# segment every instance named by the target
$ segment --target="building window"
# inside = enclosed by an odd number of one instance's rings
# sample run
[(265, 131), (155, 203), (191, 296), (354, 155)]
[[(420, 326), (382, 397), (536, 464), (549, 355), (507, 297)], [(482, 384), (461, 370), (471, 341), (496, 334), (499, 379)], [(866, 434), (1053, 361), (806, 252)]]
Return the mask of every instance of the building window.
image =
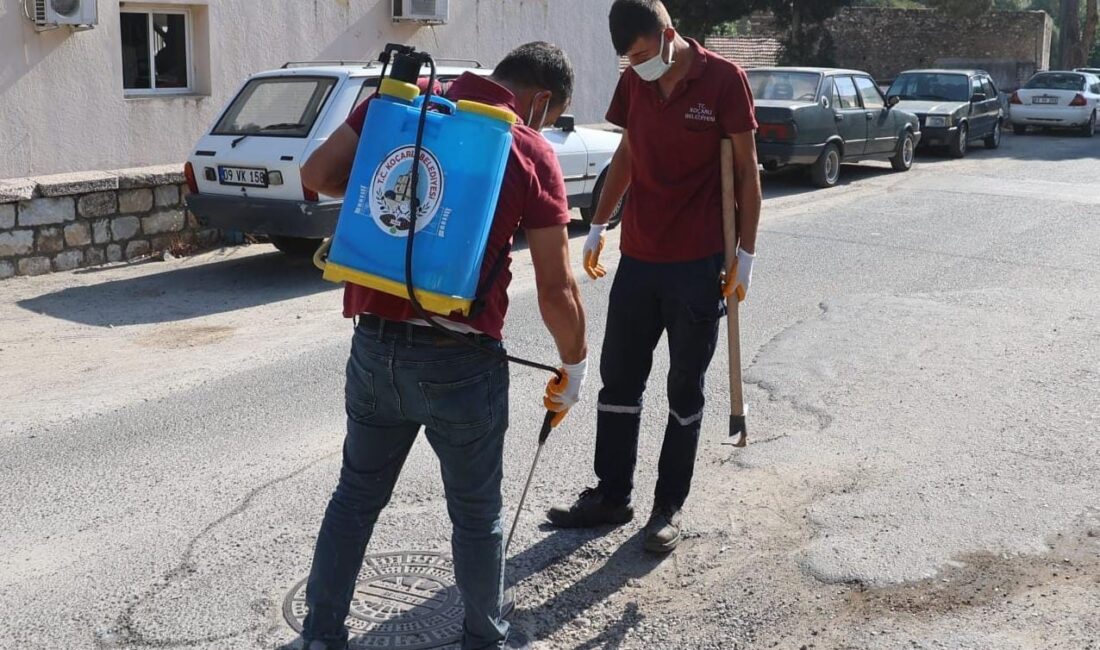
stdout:
[(193, 92), (193, 68), (191, 52), (191, 17), (189, 11), (164, 9), (146, 10), (127, 10), (120, 12), (124, 92), (128, 95), (177, 94)]

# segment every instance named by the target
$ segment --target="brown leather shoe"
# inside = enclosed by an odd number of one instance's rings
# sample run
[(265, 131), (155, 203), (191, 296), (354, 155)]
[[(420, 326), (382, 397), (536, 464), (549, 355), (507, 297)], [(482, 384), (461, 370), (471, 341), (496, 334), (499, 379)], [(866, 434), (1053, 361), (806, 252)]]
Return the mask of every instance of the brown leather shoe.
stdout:
[(645, 529), (645, 535), (644, 546), (645, 550), (655, 553), (667, 554), (674, 550), (682, 540), (681, 525), (681, 514), (679, 509), (672, 506), (655, 505)]

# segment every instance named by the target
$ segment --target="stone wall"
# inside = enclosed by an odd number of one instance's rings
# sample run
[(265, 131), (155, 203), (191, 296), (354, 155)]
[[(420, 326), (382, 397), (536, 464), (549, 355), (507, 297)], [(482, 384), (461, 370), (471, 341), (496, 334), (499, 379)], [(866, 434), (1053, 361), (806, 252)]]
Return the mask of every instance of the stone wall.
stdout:
[(212, 245), (221, 238), (217, 230), (203, 229), (183, 205), (186, 187), (180, 165), (173, 165), (106, 172), (92, 172), (0, 181), (0, 281), (16, 275), (34, 275), (114, 262), (129, 261), (160, 252)]
[(1037, 70), (1047, 69), (1049, 65), (1053, 22), (1045, 12), (991, 12), (973, 20), (960, 20), (932, 10), (850, 8), (844, 10), (830, 21), (829, 27), (836, 49), (837, 66), (865, 70), (880, 81), (890, 81), (905, 69), (943, 67), (957, 68), (972, 67), (988, 69), (1002, 90), (1013, 90)]

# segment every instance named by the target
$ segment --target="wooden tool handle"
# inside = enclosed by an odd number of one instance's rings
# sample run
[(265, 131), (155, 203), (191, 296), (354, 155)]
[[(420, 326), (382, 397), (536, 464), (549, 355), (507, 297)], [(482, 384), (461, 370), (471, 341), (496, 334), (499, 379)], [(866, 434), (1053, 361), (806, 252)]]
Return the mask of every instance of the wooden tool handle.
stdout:
[[(747, 443), (747, 430), (745, 419), (739, 322), (739, 302), (736, 294), (726, 299), (728, 315), (727, 319), (730, 383), (730, 436), (740, 435), (736, 445), (744, 447)], [(725, 250), (726, 269), (732, 269), (737, 256), (738, 241), (736, 196), (734, 183), (732, 142), (727, 138), (721, 141), (722, 212)]]

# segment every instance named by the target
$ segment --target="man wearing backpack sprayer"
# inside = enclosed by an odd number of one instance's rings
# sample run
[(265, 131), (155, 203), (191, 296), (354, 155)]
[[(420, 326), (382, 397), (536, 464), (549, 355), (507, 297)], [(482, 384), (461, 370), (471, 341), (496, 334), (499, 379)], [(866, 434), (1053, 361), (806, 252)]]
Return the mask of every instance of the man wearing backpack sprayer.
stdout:
[[(463, 649), (525, 647), (503, 619), (503, 538), (501, 490), (504, 436), (508, 423), (508, 364), (496, 356), (475, 350), (420, 322), (408, 300), (348, 283), (344, 294), (344, 316), (358, 319), (347, 369), (346, 406), (348, 418), (340, 480), (329, 504), (318, 537), (305, 598), (309, 608), (301, 640), (303, 650), (345, 650), (349, 636), (345, 623), (360, 567), (378, 515), (388, 501), (403, 464), (421, 428), (439, 459), (453, 529), (452, 542), (456, 580), (465, 605)], [(556, 426), (578, 399), (586, 375), (585, 319), (579, 293), (570, 269), (567, 226), (571, 219), (561, 170), (553, 149), (538, 130), (556, 120), (570, 103), (574, 79), (571, 65), (562, 50), (547, 43), (530, 43), (511, 52), (487, 78), (467, 73), (454, 81), (447, 99), (479, 102), (516, 113), (518, 120), (481, 275), (483, 309), (467, 318), (453, 315), (437, 319), (443, 326), (499, 353), (511, 279), (507, 259), (515, 231), (524, 228), (532, 260), (541, 315), (556, 343), (562, 362), (562, 380), (552, 379), (544, 398), (546, 407), (558, 413)], [(303, 184), (325, 195), (343, 196), (359, 144), (367, 108), (362, 104), (302, 168)]]
[[(629, 58), (631, 66), (621, 77), (606, 118), (626, 131), (612, 162), (584, 250), (584, 270), (595, 280), (607, 274), (599, 262), (609, 215), (629, 189), (622, 225), (621, 260), (611, 291), (600, 369), (603, 386), (599, 396), (595, 461), (598, 487), (584, 490), (574, 503), (549, 510), (550, 523), (566, 528), (628, 523), (633, 517), (631, 499), (645, 385), (651, 370), (653, 350), (664, 332), (668, 335), (670, 358), (668, 381), (669, 412), (658, 469), (653, 511), (646, 526), (645, 549), (663, 554), (672, 551), (681, 540), (680, 513), (690, 489), (703, 414), (705, 375), (716, 347), (724, 298), (735, 294), (743, 301), (750, 285), (761, 199), (754, 135), (757, 126), (747, 77), (742, 69), (676, 33), (666, 7), (658, 0), (616, 0), (610, 12), (610, 31), (616, 52)], [(740, 239), (734, 265), (725, 269), (722, 206), (721, 140), (727, 137), (732, 141)]]

